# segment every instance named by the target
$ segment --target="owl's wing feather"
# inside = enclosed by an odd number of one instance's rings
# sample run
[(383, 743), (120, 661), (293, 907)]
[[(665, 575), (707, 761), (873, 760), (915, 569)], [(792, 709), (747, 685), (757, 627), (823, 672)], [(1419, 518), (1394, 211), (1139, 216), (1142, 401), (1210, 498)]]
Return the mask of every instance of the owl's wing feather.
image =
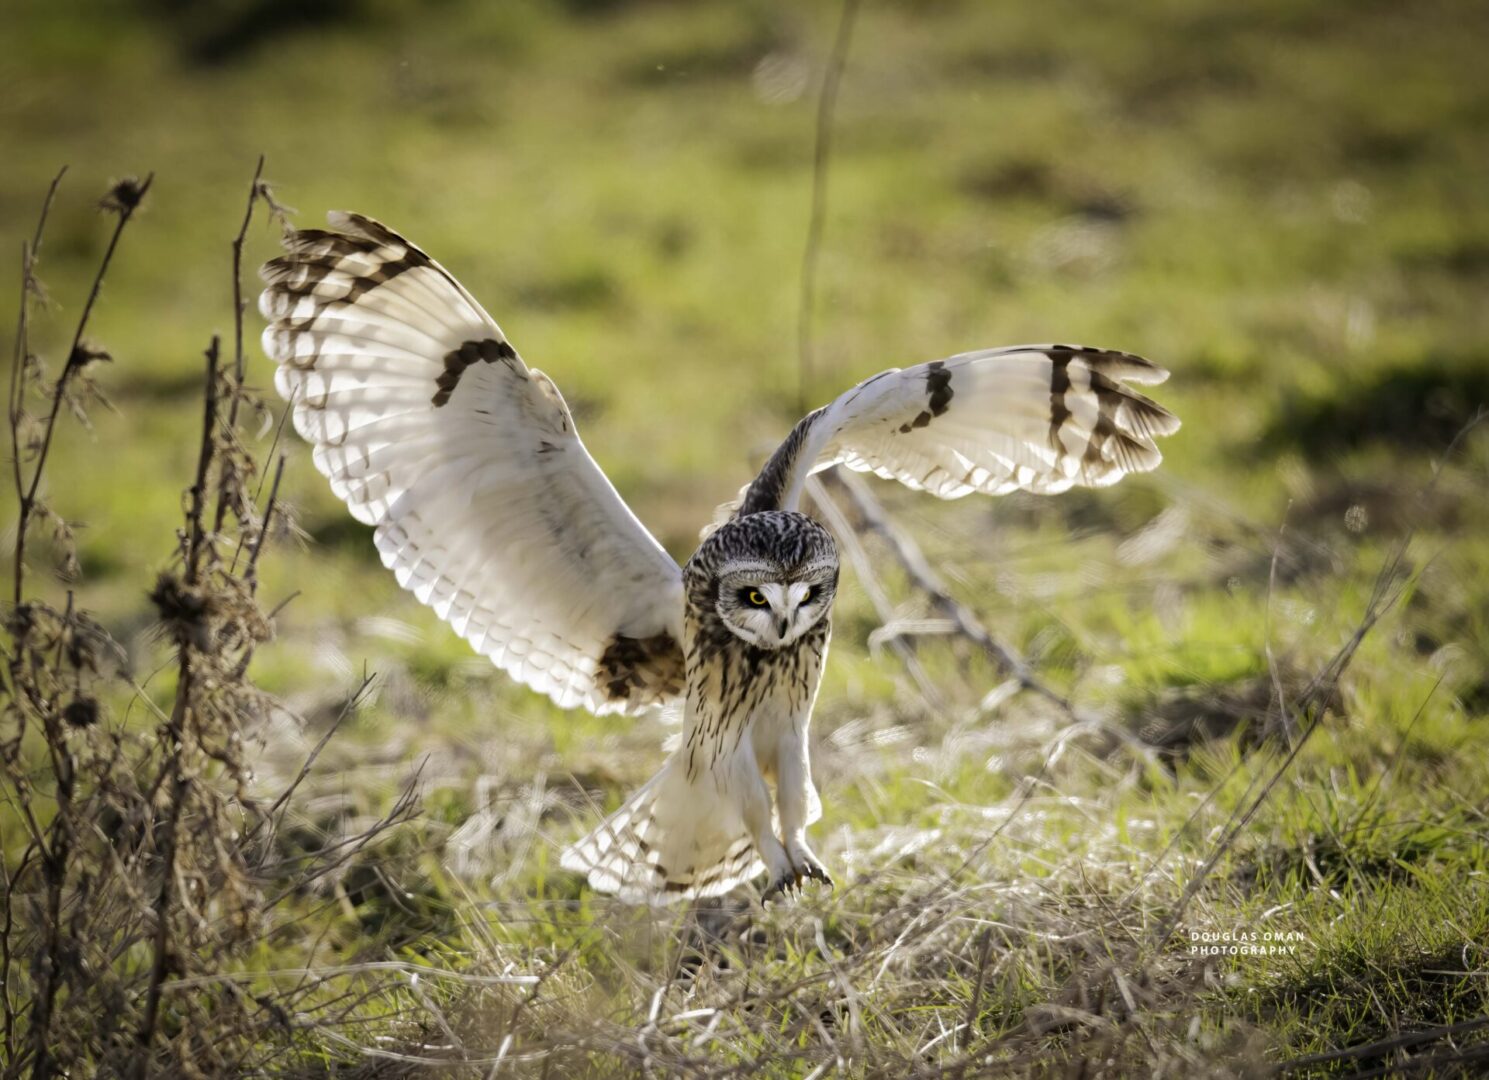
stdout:
[(313, 445), (313, 461), (357, 519), (374, 527), (376, 547), (399, 581), (502, 669), (565, 707), (634, 712), (677, 696), (683, 688), (681, 570), (634, 516), (587, 452), (553, 381), (523, 363), (495, 322), (454, 278), (415, 246), (376, 221), (354, 214), (332, 214), (332, 230), (302, 230), (286, 236), (285, 254), (263, 267), (264, 350), (277, 362), (276, 388), (292, 405), (295, 429)]
[(807, 476), (838, 463), (950, 499), (977, 492), (997, 495), (1020, 489), (1038, 493), (1057, 493), (1076, 485), (1107, 486), (1129, 473), (1153, 470), (1162, 459), (1154, 440), (1179, 430), (1178, 418), (1126, 384), (1160, 383), (1169, 373), (1145, 359), (1130, 354), (1075, 346), (1039, 345), (979, 351), (875, 375), (799, 422), (730, 511), (741, 515), (769, 509), (796, 509)]

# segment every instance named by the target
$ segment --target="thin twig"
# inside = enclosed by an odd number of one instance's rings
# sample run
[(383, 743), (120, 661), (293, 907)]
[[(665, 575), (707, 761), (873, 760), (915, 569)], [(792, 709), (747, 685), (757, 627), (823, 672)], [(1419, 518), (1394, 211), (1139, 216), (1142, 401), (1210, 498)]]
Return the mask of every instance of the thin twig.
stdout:
[[(278, 452), (285, 424), (292, 410), (286, 404), (281, 410), (275, 426), (274, 434), (267, 452), (267, 457), (274, 457)], [(237, 564), (246, 543), (246, 535), (240, 531), (238, 540), (230, 566), (230, 572), (236, 573)], [(263, 493), (264, 484), (269, 480), (266, 472), (261, 472), (252, 498), (255, 505)], [(262, 526), (267, 529), (267, 516)], [(278, 454), (281, 459), (284, 455)]]
[(860, 0), (844, 0), (833, 47), (820, 89), (816, 119), (811, 208), (802, 260), (798, 317), (798, 412), (806, 413), (813, 374), (813, 324), (815, 311), (818, 263), (827, 205), (827, 180), (837, 93), (846, 64), (855, 20)]
[(1283, 1075), (1339, 1062), (1381, 1056), (1392, 1050), (1401, 1049), (1480, 1030), (1489, 1027), (1489, 1015), (1453, 1024), (1404, 1033), (1388, 1038), (1339, 1050), (1313, 1054), (1292, 1059), (1277, 1066), (1275, 1073)]
[(198, 581), (201, 554), (205, 540), (203, 517), (207, 488), (207, 481), (214, 455), (217, 418), (218, 377), (221, 340), (215, 334), (206, 353), (207, 365), (207, 384), (204, 396), (203, 432), (195, 479), (190, 490), (189, 529), (186, 557), (185, 580), (188, 585), (195, 585)]
[(244, 577), (256, 586), (256, 569), (261, 550), (272, 523), (274, 513), (277, 507), (277, 497), (285, 466), (285, 458), (282, 454), (278, 459), (268, 501), (257, 535), (254, 539)]
[(81, 347), (83, 337), (106, 275), (124, 229), (143, 200), (153, 181), (152, 172), (141, 182), (131, 188), (130, 197), (115, 204), (118, 219), (76, 326), (68, 356), (54, 386), (51, 405), (30, 483), (20, 501), (15, 552), (14, 601), (21, 603), (25, 544), (27, 532), (52, 442), (58, 417), (69, 378), (88, 361)]
[(333, 853), (340, 853), (336, 859), (322, 862), (266, 902), (264, 906), (266, 910), (273, 909), (285, 899), (305, 889), (322, 877), (340, 868), (386, 831), (410, 819), (416, 811), (418, 802), (418, 785), (422, 775), (417, 771), (402, 790), (392, 806), (386, 814), (360, 833), (324, 847), (310, 854), (317, 859), (324, 859)]
[[(345, 701), (335, 718), (307, 757), (298, 775), (281, 793), (261, 820), (270, 823), (270, 839), (265, 846), (266, 851), (272, 844), (272, 838), (277, 828), (275, 818), (286, 805), (298, 788), (309, 775), (321, 753), (345, 719), (353, 713), (363, 699), (366, 692), (376, 678), (375, 674), (364, 674), (361, 684)], [(252, 841), (261, 825), (257, 824), (246, 835), (245, 841)]]
[[(258, 199), (265, 160), (264, 154), (259, 154), (243, 218), (240, 228), (232, 243), (232, 258), (234, 293), (234, 318), (235, 328), (234, 379), (240, 387), (243, 383), (245, 374), (243, 339), (243, 315), (245, 303), (242, 297), (241, 276), (242, 251), (252, 218), (254, 206)], [(238, 401), (234, 399), (230, 406), (230, 419), (236, 419)]]
[[(55, 1006), (73, 965), (64, 953), (69, 943), (64, 938), (62, 913), (63, 899), (76, 833), (73, 798), (75, 771), (72, 753), (55, 710), (46, 710), (42, 719), (54, 784), (55, 813), (47, 829), (51, 842), (43, 853), (41, 867), (46, 893), (40, 970), (45, 974), (33, 1013), (32, 1028), (34, 1047), (33, 1080), (45, 1080), (56, 1071), (52, 1040), (52, 1023)], [(63, 623), (65, 627), (73, 615), (74, 595), (69, 590)], [(64, 635), (59, 635), (59, 654)]]
[[(243, 247), (260, 191), (262, 174), (265, 161), (264, 155), (259, 154), (240, 228), (231, 245), (234, 313), (234, 350), (233, 381), (230, 393), (226, 429), (230, 438), (235, 437), (239, 411), (245, 384), (245, 363), (243, 339), (243, 319), (245, 304), (242, 294), (241, 269)], [(222, 532), (227, 508), (226, 491), (220, 489), (214, 517), (213, 534)]]
[[(200, 692), (195, 684), (194, 649), (190, 641), (178, 641), (179, 674), (173, 710), (161, 733), (167, 759), (160, 776), (170, 779), (171, 789), (165, 817), (160, 884), (154, 904), (155, 932), (144, 1014), (137, 1033), (137, 1054), (133, 1073), (140, 1078), (148, 1074), (163, 988), (170, 969), (172, 911), (175, 904), (175, 886), (179, 832), (189, 780), (184, 767), (188, 711), (195, 708), (195, 698)], [(206, 355), (202, 440), (188, 513), (189, 529), (185, 562), (185, 579), (188, 585), (196, 585), (203, 538), (202, 518), (207, 480), (215, 444), (220, 339), (215, 334)]]
[[(1397, 1077), (1407, 1074), (1434, 1076), (1462, 1076), (1483, 1075), (1479, 1069), (1470, 1071), (1463, 1067), (1472, 1062), (1480, 1062), (1489, 1057), (1489, 1043), (1480, 1043), (1474, 1045), (1417, 1058), (1409, 1058), (1404, 1061), (1389, 1061), (1381, 1065), (1351, 1074), (1351, 1080), (1371, 1080), (1376, 1077)], [(1451, 1071), (1436, 1072), (1446, 1066), (1459, 1066)]]
[[(24, 485), (21, 458), (20, 433), (25, 394), (25, 368), (29, 353), (29, 323), (30, 301), (36, 290), (35, 266), (39, 258), (47, 220), (58, 189), (67, 169), (64, 165), (53, 178), (44, 199), (30, 245), (23, 243), (21, 251), (22, 268), (19, 309), (8, 398), (8, 419), (11, 435), (14, 482), (18, 503), (24, 501)], [(21, 584), (18, 572), (15, 587), (15, 602), (20, 603)]]
[[(21, 259), (22, 268), (20, 302), (9, 391), (7, 416), (11, 434), (14, 483), (18, 502), (24, 502), (24, 485), (21, 461), (20, 433), (25, 392), (25, 368), (29, 353), (29, 321), (30, 301), (36, 290), (35, 265), (41, 249), (47, 218), (66, 169), (64, 165), (54, 177), (45, 195), (31, 242), (22, 246)], [(7, 1059), (14, 1063), (20, 1058), (15, 1041), (17, 1013), (11, 1001), (10, 988), (12, 957), (11, 940), (14, 918), (13, 902), (15, 882), (24, 875), (33, 854), (39, 851), (45, 860), (50, 856), (33, 817), (31, 821), (36, 832), (26, 849), (13, 878), (7, 865), (0, 867), (4, 874), (4, 923), (0, 930), (0, 999), (3, 1003), (5, 1052)], [(18, 535), (14, 591), (14, 602), (20, 604), (23, 588), (23, 565), (19, 552), (20, 540)], [(25, 813), (30, 816), (29, 802)]]
[(4, 1024), (4, 1046), (7, 1060), (15, 1060), (18, 1049), (15, 1044), (15, 1027), (17, 1013), (11, 999), (10, 984), (12, 957), (11, 938), (14, 925), (13, 892), (17, 881), (24, 876), (36, 849), (35, 844), (28, 844), (13, 876), (10, 871), (8, 859), (0, 858), (0, 883), (4, 890), (3, 926), (0, 926), (0, 998), (3, 1002)]
[[(806, 492), (834, 532), (860, 583), (869, 597), (881, 625), (890, 623), (895, 616), (886, 590), (874, 572), (872, 562), (859, 539), (853, 524), (831, 494), (817, 477), (813, 476), (806, 481)], [(942, 711), (945, 707), (944, 697), (926, 671), (910, 643), (898, 635), (888, 639), (888, 644), (904, 665), (928, 706), (934, 711)]]
[(954, 624), (958, 633), (982, 649), (1000, 670), (1018, 681), (1021, 688), (1034, 691), (1074, 717), (1075, 709), (1069, 700), (1034, 676), (1026, 663), (1011, 649), (996, 640), (975, 615), (948, 592), (913, 539), (892, 523), (878, 501), (858, 477), (841, 469), (823, 476), (828, 483), (837, 486), (847, 494), (861, 518), (866, 529), (880, 536), (887, 544), (913, 585), (928, 597), (934, 610)]

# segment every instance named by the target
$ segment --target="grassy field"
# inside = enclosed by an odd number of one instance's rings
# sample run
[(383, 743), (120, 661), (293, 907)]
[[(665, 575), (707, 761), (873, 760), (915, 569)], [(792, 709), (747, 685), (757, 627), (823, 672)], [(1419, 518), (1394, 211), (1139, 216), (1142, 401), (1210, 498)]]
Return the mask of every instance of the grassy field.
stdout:
[[(241, 1067), (295, 1075), (552, 1075), (1265, 1075), (1290, 1060), (1301, 1075), (1471, 1075), (1489, 1055), (1489, 836), (1489, 431), (1450, 441), (1489, 399), (1489, 77), (1481, 63), (1489, 9), (1451, 0), (1347, 5), (1301, 0), (1118, 5), (867, 2), (860, 13), (838, 101), (811, 370), (798, 367), (796, 323), (818, 89), (839, 13), (836, 4), (340, 0), (336, 3), (12, 0), (0, 71), (0, 254), (18, 253), (57, 166), (69, 164), (40, 264), (53, 304), (39, 313), (32, 344), (56, 368), (110, 229), (94, 206), (113, 179), (154, 171), (149, 198), (123, 238), (90, 331), (114, 359), (92, 370), (110, 404), (60, 428), (44, 496), (76, 529), (79, 577), (48, 576), (58, 551), (33, 539), (31, 594), (94, 611), (143, 683), (169, 656), (145, 593), (171, 560), (199, 440), (202, 348), (233, 326), (229, 253), (256, 160), (302, 226), (344, 207), (386, 220), (453, 270), (568, 397), (589, 449), (676, 558), (802, 412), (879, 369), (988, 345), (1072, 340), (1144, 353), (1174, 372), (1155, 396), (1184, 419), (1159, 471), (1104, 491), (948, 503), (875, 486), (960, 599), (1074, 709), (1016, 692), (978, 650), (953, 637), (916, 640), (931, 694), (884, 648), (865, 583), (846, 573), (814, 733), (825, 815), (813, 840), (839, 885), (763, 911), (750, 893), (696, 909), (633, 910), (594, 895), (556, 865), (559, 850), (658, 766), (667, 724), (566, 713), (502, 678), (399, 588), (292, 439), (282, 490), (297, 525), (266, 548), (258, 593), (279, 614), (249, 673), (285, 707), (254, 735), (252, 786), (283, 788), (369, 670), (377, 679), (297, 789), (286, 845), (340, 837), (379, 817), (414, 779), (419, 814), (267, 913), (256, 944), (216, 964), (261, 998), (289, 992)], [(249, 380), (267, 395), (248, 447), (267, 463), (279, 409), (251, 310)], [(882, 545), (865, 542), (900, 617), (930, 610)], [(1198, 946), (1225, 934), (1281, 947), (1272, 955), (1206, 955)], [(9, 876), (27, 839), (10, 797), (0, 813)], [(244, 254), (254, 268), (278, 247), (260, 212)], [(105, 722), (131, 731), (143, 714), (116, 691)], [(167, 712), (176, 686), (167, 669), (146, 685)], [(0, 499), (9, 548), (18, 504), (8, 484)], [(23, 1003), (30, 976), (19, 965), (6, 992)]]

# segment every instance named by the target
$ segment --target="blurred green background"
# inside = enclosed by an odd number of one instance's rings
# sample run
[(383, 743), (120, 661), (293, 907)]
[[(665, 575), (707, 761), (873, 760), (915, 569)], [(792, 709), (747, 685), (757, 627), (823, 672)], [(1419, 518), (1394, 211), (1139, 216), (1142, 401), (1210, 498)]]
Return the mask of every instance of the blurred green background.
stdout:
[[(795, 351), (799, 273), (808, 217), (816, 97), (840, 8), (825, 3), (521, 2), (8, 0), (0, 62), (0, 284), (13, 296), (17, 253), (55, 168), (70, 164), (40, 266), (54, 301), (35, 342), (54, 364), (109, 231), (93, 205), (114, 178), (155, 171), (149, 202), (127, 232), (92, 328), (116, 359), (96, 377), (113, 405), (61, 433), (47, 499), (79, 528), (83, 598), (149, 668), (147, 586), (168, 559), (197, 442), (201, 353), (211, 333), (231, 331), (229, 249), (258, 154), (278, 197), (311, 226), (330, 208), (380, 217), (432, 253), (479, 297), (528, 360), (558, 381), (591, 450), (636, 511), (678, 558), (800, 413), (881, 368), (996, 344), (1068, 340), (1143, 353), (1175, 373), (1154, 395), (1185, 420), (1159, 472), (1106, 492), (942, 503), (884, 492), (963, 596), (1052, 683), (1141, 737), (1208, 726), (1222, 759), (1267, 708), (1269, 643), (1289, 678), (1310, 674), (1350, 633), (1381, 558), (1415, 525), (1410, 597), (1371, 640), (1346, 685), (1345, 719), (1310, 749), (1309, 777), (1350, 777), (1332, 797), (1357, 803), (1393, 754), (1406, 753), (1400, 820), (1463, 815), (1482, 844), (1489, 701), (1489, 438), (1471, 435), (1428, 496), (1426, 482), (1454, 433), (1489, 399), (1489, 6), (1460, 0), (1089, 3), (865, 0), (841, 89), (821, 257), (816, 362), (803, 389)], [(656, 767), (657, 725), (567, 716), (498, 677), (397, 587), (292, 438), (286, 488), (304, 535), (266, 557), (266, 602), (297, 592), (255, 668), (262, 683), (313, 716), (368, 664), (384, 674), (384, 694), (351, 735), (376, 750), (355, 763), (390, 775), (430, 752), (449, 790), (431, 805), (453, 827), (475, 808), (477, 773), (514, 789), (539, 769), (576, 775), (614, 797)], [(976, 804), (1004, 797), (1053, 722), (1020, 698), (990, 719), (975, 706), (999, 677), (979, 659), (932, 642), (922, 650), (955, 706), (939, 715), (906, 688), (896, 659), (870, 656), (871, 611), (856, 583), (845, 590), (819, 715), (826, 748), (829, 853), (852, 848), (849, 832), (936, 818), (939, 797)], [(1258, 824), (1258, 866), (1336, 812), (1302, 795)], [(1181, 822), (1206, 771), (1116, 812)], [(1440, 881), (1466, 881), (1482, 855), (1428, 846)], [(1269, 902), (1319, 883), (1296, 870), (1231, 900)], [(557, 889), (528, 850), (498, 890)], [(1462, 927), (1486, 918), (1481, 866), (1455, 902)], [(275, 254), (276, 232), (260, 218), (248, 237), (247, 268)], [(249, 309), (250, 378), (275, 401)], [(1103, 766), (1053, 782), (1106, 799)], [(1412, 935), (1421, 896), (1401, 895), (1399, 934)], [(1286, 1036), (1300, 1049), (1328, 1043), (1318, 1033)], [(897, 599), (918, 610), (885, 562)]]
[[(815, 95), (838, 12), (832, 4), (278, 2), (14, 3), (0, 67), (0, 250), (16, 252), (54, 168), (71, 164), (42, 265), (57, 306), (39, 344), (64, 336), (108, 231), (90, 206), (113, 177), (156, 171), (149, 208), (129, 234), (93, 329), (118, 361), (100, 380), (116, 407), (91, 436), (64, 438), (54, 505), (88, 524), (81, 547), (91, 586), (156, 556), (193, 451), (198, 357), (210, 333), (231, 327), (227, 249), (257, 154), (300, 224), (317, 224), (327, 208), (352, 208), (388, 221), (440, 258), (482, 299), (530, 361), (556, 376), (600, 462), (675, 555), (689, 554), (697, 526), (800, 413), (795, 341), (799, 267), (808, 208)], [(818, 359), (804, 394), (813, 405), (879, 368), (994, 344), (1068, 339), (1142, 352), (1178, 373), (1162, 396), (1188, 423), (1166, 449), (1165, 478), (1225, 494), (1273, 525), (1288, 500), (1309, 497), (1299, 470), (1377, 483), (1408, 454), (1433, 455), (1488, 393), (1489, 93), (1475, 57), (1489, 16), (1472, 3), (1339, 4), (1290, 1), (1246, 4), (868, 3), (841, 93), (821, 267)], [(289, 480), (321, 556), (347, 584), (370, 559), (366, 542), (303, 466)], [(273, 229), (259, 221), (244, 260), (251, 269), (275, 251)], [(254, 380), (268, 388), (270, 367), (250, 341)], [(361, 586), (327, 591), (365, 607)]]

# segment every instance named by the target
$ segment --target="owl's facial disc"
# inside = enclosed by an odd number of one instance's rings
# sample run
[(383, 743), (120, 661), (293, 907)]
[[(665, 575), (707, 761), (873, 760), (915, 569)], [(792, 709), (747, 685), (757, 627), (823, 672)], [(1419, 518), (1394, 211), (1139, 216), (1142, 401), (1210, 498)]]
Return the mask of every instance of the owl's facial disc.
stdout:
[(718, 614), (736, 635), (761, 648), (778, 649), (794, 643), (828, 613), (835, 592), (837, 564), (823, 561), (791, 568), (790, 572), (767, 562), (734, 563), (721, 574), (718, 601)]

